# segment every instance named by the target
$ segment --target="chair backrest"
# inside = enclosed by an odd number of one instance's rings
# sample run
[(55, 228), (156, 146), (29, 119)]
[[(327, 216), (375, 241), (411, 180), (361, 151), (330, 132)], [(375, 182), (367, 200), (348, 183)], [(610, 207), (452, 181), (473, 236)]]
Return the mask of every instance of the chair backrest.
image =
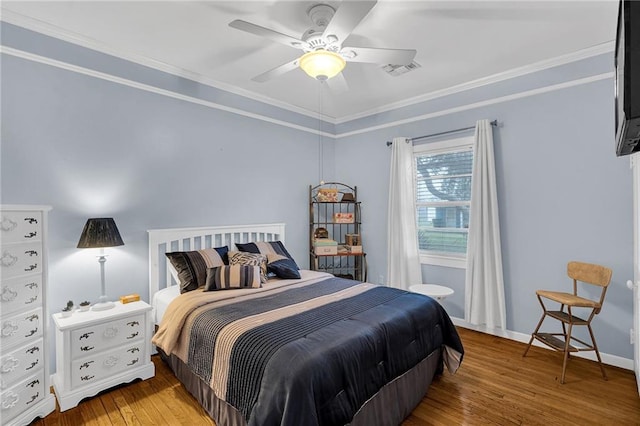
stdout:
[(575, 280), (590, 284), (606, 287), (609, 285), (612, 274), (612, 269), (599, 265), (574, 261), (570, 261), (567, 266), (567, 273), (569, 277)]
[(573, 285), (574, 295), (578, 295), (578, 281), (602, 287), (599, 303), (598, 307), (593, 311), (592, 316), (599, 313), (605, 298), (606, 292), (611, 279), (612, 273), (612, 269), (599, 265), (574, 261), (570, 261), (567, 266), (567, 273), (569, 277), (573, 279)]

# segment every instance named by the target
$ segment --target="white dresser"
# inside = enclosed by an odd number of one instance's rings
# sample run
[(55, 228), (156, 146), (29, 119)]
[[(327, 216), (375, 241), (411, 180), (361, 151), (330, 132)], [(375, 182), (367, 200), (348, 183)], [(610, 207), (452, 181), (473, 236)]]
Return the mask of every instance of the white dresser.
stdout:
[(47, 252), (46, 247), (48, 206), (25, 206), (4, 205), (0, 206), (0, 275), (1, 279), (0, 310), (0, 416), (3, 425), (27, 425), (37, 417), (43, 417), (55, 410), (55, 397), (50, 391), (48, 328), (48, 316), (46, 300), (47, 280)]
[(153, 377), (156, 369), (150, 358), (151, 320), (151, 306), (142, 301), (123, 304), (116, 301), (115, 308), (99, 311), (74, 312), (70, 317), (63, 318), (60, 312), (53, 315), (56, 339), (56, 370), (53, 381), (61, 412), (74, 407), (84, 398), (95, 395), (99, 392), (119, 384), (129, 382), (137, 378), (146, 379)]

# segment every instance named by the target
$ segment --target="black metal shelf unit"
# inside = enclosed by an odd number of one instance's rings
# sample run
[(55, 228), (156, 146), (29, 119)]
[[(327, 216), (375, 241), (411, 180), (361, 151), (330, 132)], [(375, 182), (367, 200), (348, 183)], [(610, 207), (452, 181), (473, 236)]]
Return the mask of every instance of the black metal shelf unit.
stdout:
[[(366, 282), (367, 274), (366, 253), (362, 250), (361, 237), (361, 204), (357, 198), (357, 187), (337, 182), (329, 182), (315, 186), (309, 185), (309, 214), (310, 222), (309, 229), (310, 269), (328, 272), (337, 276)], [(316, 234), (324, 235), (324, 228), (326, 232), (326, 237), (336, 241), (340, 250), (337, 254), (316, 254), (314, 243)], [(345, 251), (359, 249), (360, 252)]]

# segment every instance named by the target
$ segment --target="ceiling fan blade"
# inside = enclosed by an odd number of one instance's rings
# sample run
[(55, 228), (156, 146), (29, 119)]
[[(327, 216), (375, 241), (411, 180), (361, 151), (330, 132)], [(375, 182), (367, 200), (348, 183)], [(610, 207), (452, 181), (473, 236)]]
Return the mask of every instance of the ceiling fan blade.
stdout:
[(332, 35), (338, 38), (338, 43), (342, 44), (344, 41), (375, 5), (378, 1), (351, 1), (343, 0), (335, 14), (323, 32), (324, 39)]
[(340, 54), (349, 62), (402, 65), (407, 65), (411, 63), (416, 55), (417, 51), (413, 49), (396, 49), (374, 48), (350, 47), (346, 47), (341, 50)]
[(342, 72), (327, 80), (326, 82), (332, 92), (336, 93), (340, 93), (347, 92), (349, 89), (348, 85), (343, 73)]
[(270, 40), (296, 48), (301, 49), (308, 45), (303, 41), (279, 32), (242, 20), (235, 20), (229, 23), (230, 27), (237, 29), (256, 35), (270, 39)]
[(297, 58), (290, 62), (284, 64), (272, 69), (252, 78), (251, 81), (261, 82), (265, 82), (282, 75), (299, 67), (299, 58)]

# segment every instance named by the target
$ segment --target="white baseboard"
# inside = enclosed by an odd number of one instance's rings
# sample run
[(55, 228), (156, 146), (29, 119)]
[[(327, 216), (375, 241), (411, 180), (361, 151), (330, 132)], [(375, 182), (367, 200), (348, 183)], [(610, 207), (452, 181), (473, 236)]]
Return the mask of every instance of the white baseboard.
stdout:
[[(509, 339), (527, 344), (532, 335), (513, 331), (491, 328), (484, 326), (473, 325), (460, 318), (451, 317), (453, 323), (457, 326)], [(600, 353), (603, 363), (613, 366), (633, 371), (634, 367), (633, 359), (629, 359), (601, 352)], [(594, 361), (598, 361), (594, 352), (579, 352), (571, 354), (574, 356)], [(532, 345), (550, 350), (553, 350), (535, 339)]]

